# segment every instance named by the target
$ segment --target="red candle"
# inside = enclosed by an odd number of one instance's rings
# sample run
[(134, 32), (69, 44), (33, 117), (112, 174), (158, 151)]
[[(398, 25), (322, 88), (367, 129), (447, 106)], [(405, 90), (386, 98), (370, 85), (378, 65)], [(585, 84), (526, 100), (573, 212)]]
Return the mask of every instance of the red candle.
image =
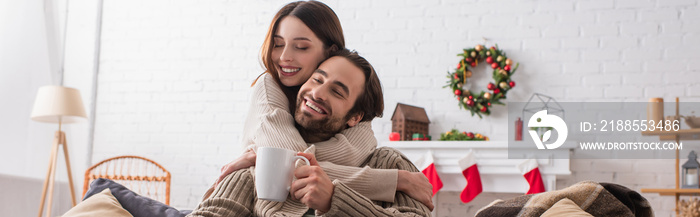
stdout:
[(515, 123), (515, 132), (516, 130), (515, 139), (517, 141), (522, 141), (522, 136), (523, 124), (523, 120), (522, 122), (521, 118), (518, 118)]

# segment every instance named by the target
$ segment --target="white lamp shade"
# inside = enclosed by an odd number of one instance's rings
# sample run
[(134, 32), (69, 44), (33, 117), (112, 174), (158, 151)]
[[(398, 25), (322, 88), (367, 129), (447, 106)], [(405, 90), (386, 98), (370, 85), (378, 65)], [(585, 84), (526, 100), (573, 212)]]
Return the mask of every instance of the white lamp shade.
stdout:
[(61, 86), (50, 86), (52, 85), (39, 88), (31, 115), (31, 119), (35, 121), (53, 123), (74, 123), (85, 119), (86, 115), (79, 90)]

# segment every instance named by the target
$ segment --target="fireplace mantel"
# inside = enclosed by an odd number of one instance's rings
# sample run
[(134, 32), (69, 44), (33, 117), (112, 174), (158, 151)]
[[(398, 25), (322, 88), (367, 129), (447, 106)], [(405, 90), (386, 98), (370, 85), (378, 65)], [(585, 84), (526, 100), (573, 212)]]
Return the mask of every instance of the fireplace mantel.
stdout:
[[(530, 187), (516, 166), (526, 159), (508, 159), (508, 141), (409, 141), (391, 142), (387, 141), (379, 143), (379, 146), (391, 147), (399, 150), (413, 162), (429, 151), (432, 151), (438, 172), (444, 184), (442, 191), (461, 191), (466, 185), (466, 180), (463, 176), (457, 163), (470, 149), (474, 152), (481, 176), (484, 192), (513, 193), (525, 193)], [(556, 178), (571, 175), (569, 159), (555, 159), (551, 157), (546, 159), (537, 159), (544, 183), (547, 191), (556, 190)], [(571, 153), (571, 149), (563, 147), (573, 147), (573, 141), (567, 141), (559, 151)]]

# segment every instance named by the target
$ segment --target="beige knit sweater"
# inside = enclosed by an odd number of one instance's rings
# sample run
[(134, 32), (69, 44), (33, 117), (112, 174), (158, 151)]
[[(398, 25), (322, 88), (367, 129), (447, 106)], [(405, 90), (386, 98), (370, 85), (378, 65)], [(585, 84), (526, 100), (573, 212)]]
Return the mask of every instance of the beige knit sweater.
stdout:
[[(356, 126), (345, 130), (326, 141), (315, 144), (315, 155), (321, 166), (331, 179), (338, 179), (351, 188), (370, 199), (389, 202), (394, 200), (397, 185), (398, 171), (366, 168), (359, 167), (376, 148), (377, 142), (369, 122), (362, 122)], [(289, 110), (289, 101), (277, 83), (271, 75), (265, 73), (256, 83), (253, 88), (251, 103), (244, 127), (243, 142), (246, 146), (251, 145), (265, 147), (273, 147), (284, 148), (300, 152), (304, 151), (310, 146), (303, 139), (294, 125), (295, 121)]]
[[(249, 168), (236, 171), (224, 178), (220, 185), (219, 184), (211, 196), (198, 205), (197, 209), (187, 216), (192, 217), (256, 216), (302, 216), (309, 208), (289, 196), (285, 202), (275, 202), (263, 200), (258, 200), (254, 188), (254, 178)], [(340, 180), (336, 179), (333, 183), (335, 187), (331, 200), (331, 209), (325, 213), (316, 212), (316, 216), (345, 216), (349, 217), (370, 216), (430, 216), (430, 210), (423, 204), (402, 192), (396, 192), (394, 201), (390, 202), (373, 201), (352, 189)], [(395, 149), (384, 147), (375, 150), (367, 161), (361, 165), (373, 168), (406, 170), (412, 172), (418, 172), (416, 168), (408, 159)]]

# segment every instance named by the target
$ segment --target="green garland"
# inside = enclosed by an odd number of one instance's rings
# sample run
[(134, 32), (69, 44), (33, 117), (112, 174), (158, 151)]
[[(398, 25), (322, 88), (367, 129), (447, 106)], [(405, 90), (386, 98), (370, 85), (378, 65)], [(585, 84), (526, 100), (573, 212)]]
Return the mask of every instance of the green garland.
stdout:
[(447, 132), (440, 135), (440, 141), (487, 141), (490, 139), (489, 138), (478, 133), (475, 134), (471, 132), (459, 132), (455, 129), (451, 129), (453, 130)]
[[(487, 49), (482, 45), (478, 45), (473, 48), (463, 49), (463, 53), (457, 55), (463, 57), (458, 64), (455, 72), (448, 72), (447, 78), (449, 79), (447, 83), (443, 88), (450, 87), (453, 93), (456, 97), (460, 108), (470, 110), (472, 117), (475, 114), (482, 118), (482, 114), (486, 115), (490, 115), (491, 111), (488, 109), (494, 104), (504, 104), (501, 100), (506, 98), (506, 93), (515, 86), (515, 82), (510, 79), (520, 64), (517, 63), (511, 68), (513, 61), (505, 56), (505, 52), (499, 49), (497, 45)], [(467, 80), (472, 74), (469, 67), (475, 67), (483, 61), (487, 62), (493, 70), (492, 75), (494, 82), (488, 84), (486, 92), (480, 91), (477, 95), (468, 90), (463, 90), (464, 85), (467, 83)]]

